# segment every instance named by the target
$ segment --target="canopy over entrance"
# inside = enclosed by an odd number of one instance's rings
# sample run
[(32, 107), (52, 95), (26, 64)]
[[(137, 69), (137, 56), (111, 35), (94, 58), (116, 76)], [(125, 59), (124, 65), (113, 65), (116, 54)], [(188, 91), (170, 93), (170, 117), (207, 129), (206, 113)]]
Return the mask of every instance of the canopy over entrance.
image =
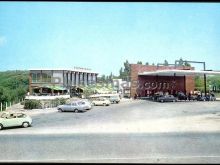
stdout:
[(144, 72), (137, 74), (140, 75), (145, 75), (160, 76), (189, 76), (202, 75), (200, 76), (205, 75), (220, 75), (220, 71), (203, 71), (187, 70), (181, 70), (173, 69), (171, 70), (160, 70), (149, 72)]
[(205, 96), (207, 92), (206, 85), (206, 76), (209, 75), (220, 75), (220, 71), (203, 70), (202, 71), (190, 70), (180, 70), (174, 69), (171, 69), (167, 70), (158, 70), (150, 72), (146, 72), (138, 73), (139, 76), (175, 76), (173, 77), (178, 76), (204, 76), (204, 86)]

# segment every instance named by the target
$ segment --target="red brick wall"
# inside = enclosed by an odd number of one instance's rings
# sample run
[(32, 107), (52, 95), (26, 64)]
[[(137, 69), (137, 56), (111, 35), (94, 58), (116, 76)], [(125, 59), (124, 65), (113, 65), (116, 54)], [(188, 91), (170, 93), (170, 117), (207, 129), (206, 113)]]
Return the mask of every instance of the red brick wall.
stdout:
[[(154, 71), (158, 70), (177, 69), (189, 69), (194, 70), (194, 68), (192, 67), (185, 67), (187, 66), (179, 67), (175, 68), (174, 66), (160, 66), (158, 67), (156, 66), (136, 64), (130, 64), (131, 68), (131, 72), (130, 76), (131, 80), (131, 97), (134, 97), (135, 93), (142, 95), (140, 96), (144, 96), (148, 89), (151, 92), (162, 91), (172, 93), (176, 91), (180, 91), (187, 92), (187, 93), (194, 90), (195, 83), (194, 82), (194, 77), (192, 76), (186, 76), (185, 79), (185, 84), (184, 81), (184, 77), (176, 76), (174, 79), (174, 76), (138, 76), (138, 73)], [(154, 86), (155, 85), (154, 83), (153, 88), (150, 89), (148, 88), (149, 84), (145, 84), (148, 86), (143, 85), (147, 82), (145, 81), (152, 82), (157, 82), (158, 87)], [(167, 87), (172, 84), (174, 80), (175, 82), (175, 86), (174, 84), (172, 88), (171, 87)], [(165, 88), (159, 88), (159, 86), (163, 86)], [(168, 83), (169, 85), (167, 86)]]

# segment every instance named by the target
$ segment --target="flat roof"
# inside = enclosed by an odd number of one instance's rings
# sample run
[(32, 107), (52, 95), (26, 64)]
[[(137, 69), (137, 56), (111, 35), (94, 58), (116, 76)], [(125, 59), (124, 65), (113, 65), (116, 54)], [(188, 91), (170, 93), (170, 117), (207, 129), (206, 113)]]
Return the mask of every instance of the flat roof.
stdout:
[(53, 69), (47, 68), (43, 68), (41, 69), (29, 69), (29, 71), (42, 71), (40, 70), (45, 71), (68, 71), (77, 72), (92, 73), (98, 74), (99, 73), (90, 70), (82, 69), (69, 69), (61, 68)]
[(162, 76), (189, 76), (202, 75), (206, 74), (204, 75), (220, 75), (220, 71), (204, 71), (188, 70), (183, 70), (171, 69), (169, 70), (159, 70), (150, 72), (146, 72), (138, 73), (138, 75), (150, 75), (154, 76), (152, 75), (157, 76), (155, 75)]

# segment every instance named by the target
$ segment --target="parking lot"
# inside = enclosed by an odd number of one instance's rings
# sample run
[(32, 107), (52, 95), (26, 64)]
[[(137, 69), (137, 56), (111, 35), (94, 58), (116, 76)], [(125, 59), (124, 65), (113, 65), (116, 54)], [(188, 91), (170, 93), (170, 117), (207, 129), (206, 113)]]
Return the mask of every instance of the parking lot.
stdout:
[(32, 117), (33, 121), (32, 127), (27, 128), (5, 129), (0, 132), (2, 134), (20, 133), (23, 134), (40, 134), (49, 133), (53, 134), (66, 133), (153, 133), (157, 132), (161, 133), (168, 132), (211, 132), (220, 131), (219, 122), (220, 124), (220, 101), (209, 102), (191, 101), (172, 102), (162, 103), (155, 102), (144, 100), (127, 100), (117, 104), (112, 104), (109, 106), (95, 106), (90, 110), (84, 113), (64, 112), (58, 112), (56, 108), (52, 108), (39, 110), (25, 110), (24, 112), (29, 114)]

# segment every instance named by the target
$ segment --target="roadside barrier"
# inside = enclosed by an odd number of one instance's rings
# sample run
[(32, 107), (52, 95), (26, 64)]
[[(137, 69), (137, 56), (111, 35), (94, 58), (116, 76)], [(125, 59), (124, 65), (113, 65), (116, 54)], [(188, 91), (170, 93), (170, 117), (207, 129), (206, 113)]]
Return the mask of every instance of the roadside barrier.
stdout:
[(7, 110), (13, 106), (14, 105), (20, 103), (24, 101), (24, 99), (20, 99), (16, 102), (17, 101), (11, 102), (1, 102), (0, 105), (0, 112)]

